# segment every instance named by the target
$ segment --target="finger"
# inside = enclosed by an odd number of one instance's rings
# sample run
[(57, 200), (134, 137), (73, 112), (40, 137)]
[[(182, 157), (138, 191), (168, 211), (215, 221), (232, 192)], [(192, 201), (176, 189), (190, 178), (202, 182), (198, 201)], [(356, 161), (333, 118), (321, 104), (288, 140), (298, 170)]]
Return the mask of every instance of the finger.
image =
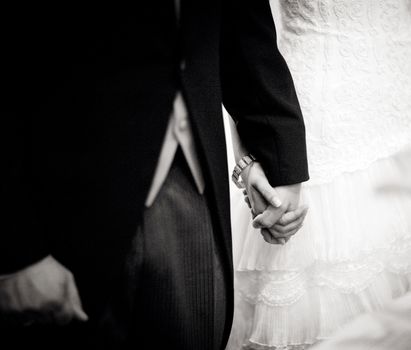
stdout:
[(285, 244), (285, 239), (281, 238), (278, 239), (274, 237), (273, 236), (267, 229), (261, 229), (261, 231), (260, 231), (265, 241), (270, 244), (276, 244), (281, 245)]
[(285, 226), (279, 225), (278, 223), (274, 225), (271, 229), (282, 234), (286, 235), (287, 233), (292, 231), (297, 228), (304, 223), (305, 215), (302, 215), (298, 217), (298, 219)]
[(272, 240), (272, 236), (270, 232), (268, 230), (264, 229), (260, 230), (261, 234), (263, 237), (263, 238), (266, 242), (271, 244)]
[(254, 219), (257, 215), (252, 207), (251, 210), (252, 218)]
[(87, 322), (89, 318), (87, 314), (85, 312), (81, 307), (76, 307), (75, 310), (75, 316), (74, 318), (78, 320), (83, 322)]
[(74, 316), (74, 314), (72, 306), (70, 302), (66, 301), (59, 309), (54, 312), (53, 317), (53, 323), (63, 326), (68, 324), (73, 320)]
[(72, 310), (73, 316), (73, 318), (84, 322), (88, 320), (88, 316), (84, 311), (82, 307), (81, 299), (80, 299), (76, 285), (73, 277), (71, 277), (68, 284), (68, 294), (69, 298), (68, 299), (70, 302)]
[(278, 220), (277, 225), (284, 226), (286, 226), (298, 220), (302, 217), (303, 218), (305, 217), (308, 211), (308, 207), (306, 206), (300, 206), (300, 207), (293, 211), (288, 212), (286, 213)]
[(7, 313), (19, 312), (22, 311), (21, 300), (19, 289), (16, 285), (15, 279), (9, 280), (3, 279), (5, 280), (0, 280), (0, 315)]
[(256, 217), (253, 221), (253, 226), (256, 228), (270, 228), (275, 225), (278, 220), (282, 217), (285, 211), (285, 208), (281, 207), (279, 208), (275, 208), (271, 206), (269, 206), (265, 211)]
[(293, 236), (298, 233), (298, 231), (304, 226), (302, 225), (301, 225), (294, 230), (288, 233), (286, 238), (290, 239)]
[(269, 228), (269, 231), (276, 237), (288, 237), (292, 231), (293, 231), (302, 227), (300, 226), (304, 226), (302, 222), (295, 222), (285, 227), (275, 225), (271, 228)]
[(285, 234), (279, 232), (272, 229), (269, 230), (272, 235), (276, 238), (278, 239), (282, 238), (286, 240), (287, 241), (294, 235), (302, 228), (303, 224), (301, 224), (294, 229), (290, 231)]
[(253, 186), (264, 198), (264, 199), (274, 207), (277, 208), (281, 206), (282, 202), (276, 190), (269, 184), (268, 180), (264, 177), (260, 177), (259, 179)]
[(256, 189), (252, 188), (250, 192), (248, 195), (251, 205), (254, 210), (255, 214), (260, 214), (265, 210), (267, 209), (268, 205), (269, 205), (264, 198)]
[(245, 195), (244, 200), (249, 208), (251, 209), (252, 208), (250, 200), (248, 196), (246, 196)]
[(65, 325), (69, 323), (74, 318), (74, 313), (71, 301), (71, 295), (70, 286), (72, 282), (73, 278), (70, 272), (65, 269), (61, 269), (62, 277), (62, 289), (58, 299), (48, 303), (47, 307), (49, 312), (48, 313), (50, 318), (49, 322), (59, 325)]
[(59, 323), (64, 305), (58, 301), (54, 300), (55, 301), (48, 301), (43, 304), (42, 308), (37, 311), (32, 313), (32, 315), (28, 318), (33, 320), (35, 324), (39, 324), (43, 325)]

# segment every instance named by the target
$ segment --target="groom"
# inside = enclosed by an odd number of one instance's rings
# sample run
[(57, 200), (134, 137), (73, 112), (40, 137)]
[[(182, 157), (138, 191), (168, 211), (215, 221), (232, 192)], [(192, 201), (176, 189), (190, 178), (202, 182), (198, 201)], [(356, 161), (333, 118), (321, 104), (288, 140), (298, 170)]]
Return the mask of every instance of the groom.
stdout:
[[(73, 8), (32, 8), (23, 13), (10, 9), (8, 19), (16, 30), (15, 37), (6, 41), (8, 71), (4, 80), (9, 87), (6, 98), (7, 133), (5, 137), (9, 152), (4, 157), (9, 166), (2, 197), (7, 206), (0, 242), (0, 334), (14, 336), (15, 345), (28, 339), (43, 346), (86, 345), (102, 348), (131, 346), (140, 349), (222, 349), (229, 335), (233, 308), (231, 240), (226, 152), (221, 107), (222, 101), (237, 123), (242, 142), (258, 161), (244, 169), (243, 177), (256, 210), (265, 214), (259, 226), (269, 230), (283, 213), (298, 206), (298, 184), (307, 179), (304, 125), (290, 74), (276, 47), (275, 32), (268, 0), (223, 0), (179, 1), (165, 0), (158, 3), (145, 1), (137, 4), (138, 8), (117, 10), (104, 4), (93, 10)], [(280, 199), (272, 186), (280, 186)], [(275, 231), (269, 231), (275, 240)]]

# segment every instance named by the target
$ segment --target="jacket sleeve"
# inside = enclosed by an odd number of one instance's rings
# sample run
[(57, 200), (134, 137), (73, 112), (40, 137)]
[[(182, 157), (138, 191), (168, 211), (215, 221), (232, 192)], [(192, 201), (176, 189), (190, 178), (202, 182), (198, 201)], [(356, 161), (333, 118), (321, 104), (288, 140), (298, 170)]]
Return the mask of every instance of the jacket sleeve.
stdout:
[(14, 272), (43, 258), (48, 254), (47, 242), (45, 238), (44, 219), (46, 215), (42, 203), (41, 193), (33, 189), (36, 185), (31, 177), (30, 136), (30, 123), (15, 112), (9, 112), (4, 114), (7, 119), (3, 124), (6, 135), (1, 139), (5, 143), (2, 149), (3, 155), (2, 159), (6, 165), (3, 170), (1, 190), (2, 214), (0, 241), (0, 274)]
[(9, 30), (3, 30), (2, 47), (4, 51), (2, 73), (3, 95), (2, 106), (2, 125), (0, 129), (2, 169), (1, 176), (1, 186), (0, 255), (0, 274), (10, 273), (23, 268), (45, 257), (48, 253), (47, 243), (44, 226), (47, 215), (42, 204), (44, 197), (32, 175), (33, 159), (32, 155), (36, 137), (33, 133), (33, 119), (31, 114), (34, 100), (41, 98), (39, 84), (42, 72), (40, 59), (36, 60), (38, 39), (33, 30), (35, 23), (25, 22), (20, 12), (11, 8), (7, 13), (7, 20), (1, 24)]
[(221, 76), (222, 82), (223, 104), (236, 122), (238, 131), (243, 144), (261, 163), (271, 184), (275, 186), (299, 183), (308, 180), (308, 172), (304, 123), (291, 75), (285, 62), (277, 47), (275, 28), (268, 0), (225, 0), (223, 7), (221, 47)]

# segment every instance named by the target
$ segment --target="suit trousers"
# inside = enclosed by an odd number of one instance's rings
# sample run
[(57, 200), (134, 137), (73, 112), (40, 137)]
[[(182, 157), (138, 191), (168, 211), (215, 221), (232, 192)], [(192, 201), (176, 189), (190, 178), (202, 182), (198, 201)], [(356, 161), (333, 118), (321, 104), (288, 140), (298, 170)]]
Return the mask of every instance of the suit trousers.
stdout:
[(214, 227), (206, 197), (198, 192), (182, 153), (179, 149), (168, 176), (153, 205), (145, 210), (142, 222), (133, 242), (133, 248), (127, 258), (128, 281), (135, 289), (135, 300), (131, 297), (133, 308), (132, 326), (130, 333), (132, 343), (145, 349), (163, 348), (172, 349), (222, 349), (222, 338), (226, 317), (226, 293), (220, 253), (216, 240)]

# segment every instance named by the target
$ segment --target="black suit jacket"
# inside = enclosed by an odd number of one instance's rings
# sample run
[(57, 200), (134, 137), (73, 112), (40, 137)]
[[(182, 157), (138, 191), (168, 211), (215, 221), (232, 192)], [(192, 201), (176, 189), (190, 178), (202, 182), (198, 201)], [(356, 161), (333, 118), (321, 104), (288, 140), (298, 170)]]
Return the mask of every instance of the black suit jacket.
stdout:
[(2, 224), (0, 243), (0, 272), (9, 272), (23, 267), (51, 253), (71, 268), (79, 279), (99, 281), (115, 274), (123, 253), (136, 229), (155, 168), (176, 91), (182, 90), (188, 107), (211, 199), (212, 212), (220, 232), (220, 245), (225, 253), (227, 274), (231, 276), (231, 245), (226, 153), (221, 107), (222, 102), (238, 123), (238, 130), (245, 145), (261, 162), (272, 185), (285, 185), (304, 181), (308, 179), (304, 124), (289, 71), (276, 46), (276, 37), (268, 0), (212, 0), (182, 1), (180, 27), (176, 23), (173, 0), (158, 2), (148, 1), (138, 2), (137, 9), (115, 8), (100, 4), (97, 8), (77, 8), (61, 5), (27, 8), (9, 8), (3, 12), (3, 83), (6, 90), (3, 106), (2, 150), (6, 169), (2, 176), (2, 201), (7, 207)]

